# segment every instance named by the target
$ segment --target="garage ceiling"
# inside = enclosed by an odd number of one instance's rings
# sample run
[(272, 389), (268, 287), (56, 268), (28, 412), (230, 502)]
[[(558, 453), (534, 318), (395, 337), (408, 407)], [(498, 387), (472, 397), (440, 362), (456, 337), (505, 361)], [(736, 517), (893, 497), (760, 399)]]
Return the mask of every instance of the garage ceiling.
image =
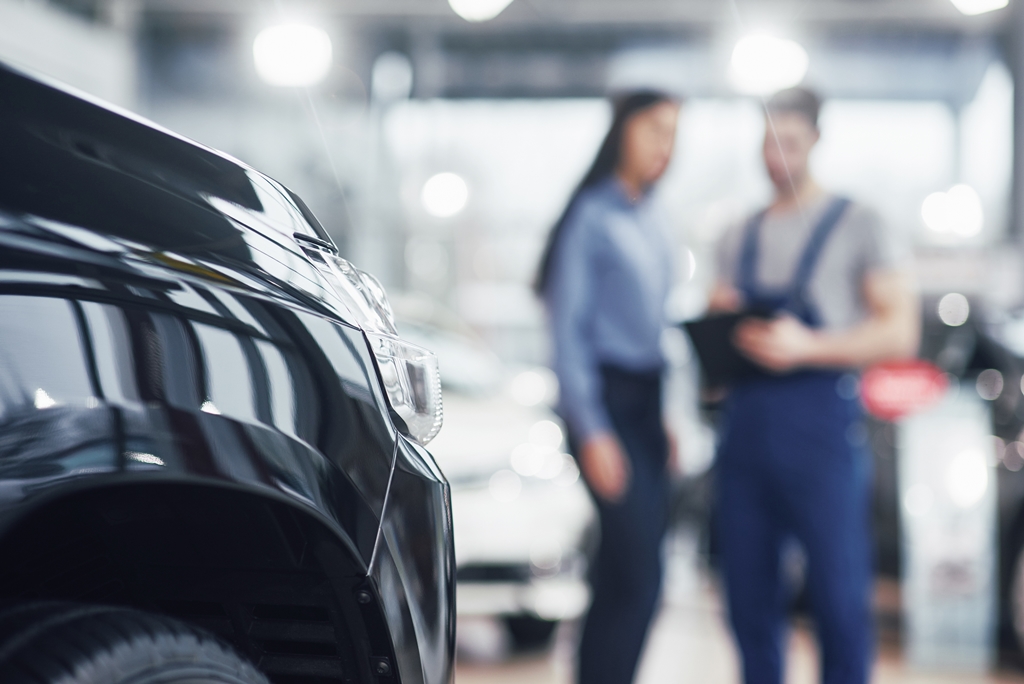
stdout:
[(251, 26), (293, 9), (332, 25), (343, 48), (347, 68), (366, 84), (374, 57), (390, 49), (409, 55), (415, 72), (413, 97), (571, 97), (604, 95), (613, 86), (625, 58), (639, 72), (648, 59), (655, 83), (694, 95), (715, 95), (729, 91), (722, 78), (731, 44), (744, 31), (767, 26), (802, 41), (811, 55), (815, 84), (833, 96), (946, 100), (954, 105), (970, 100), (987, 65), (1002, 53), (1014, 14), (1011, 8), (975, 17), (962, 16), (948, 0), (515, 0), (498, 18), (478, 25), (456, 17), (445, 0), (310, 0), (300, 3), (241, 0), (138, 0), (142, 41), (156, 75), (181, 70), (180, 63), (224, 62), (210, 69), (222, 78), (181, 78), (181, 88), (204, 86), (222, 95), (240, 87), (232, 70), (241, 68)]
[[(466, 31), (514, 26), (588, 25), (601, 26), (684, 25), (688, 27), (745, 21), (801, 22), (810, 24), (853, 23), (862, 25), (895, 23), (918, 27), (942, 27), (959, 31), (984, 32), (997, 28), (1006, 11), (965, 18), (946, 0), (565, 0), (516, 0), (496, 20), (475, 27), (456, 17), (445, 0), (308, 0), (300, 3), (282, 3), (284, 7), (338, 16), (401, 22), (439, 21), (448, 28), (462, 27)], [(247, 0), (141, 0), (141, 5), (151, 11), (206, 14), (224, 13), (241, 14), (272, 9), (278, 5)], [(66, 0), (81, 4), (84, 0)]]

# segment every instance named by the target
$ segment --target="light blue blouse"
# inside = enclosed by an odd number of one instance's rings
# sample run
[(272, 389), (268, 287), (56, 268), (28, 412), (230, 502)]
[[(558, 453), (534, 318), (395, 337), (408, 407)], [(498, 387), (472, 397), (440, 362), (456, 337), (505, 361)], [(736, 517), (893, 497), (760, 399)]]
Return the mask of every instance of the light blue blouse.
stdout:
[(663, 369), (664, 363), (660, 341), (666, 323), (665, 305), (672, 283), (672, 256), (666, 221), (648, 195), (631, 203), (619, 181), (613, 177), (583, 191), (572, 206), (554, 250), (544, 297), (553, 338), (553, 367), (560, 384), (559, 411), (577, 440), (584, 441), (599, 431), (613, 430), (603, 403), (600, 368), (604, 364), (639, 372)]

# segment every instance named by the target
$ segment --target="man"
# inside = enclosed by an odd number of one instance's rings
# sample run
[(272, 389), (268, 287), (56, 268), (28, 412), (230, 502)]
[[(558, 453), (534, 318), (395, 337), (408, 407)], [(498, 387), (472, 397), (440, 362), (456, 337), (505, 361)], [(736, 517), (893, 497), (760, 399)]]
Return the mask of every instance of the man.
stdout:
[(788, 592), (780, 566), (782, 550), (796, 540), (807, 556), (807, 587), (821, 651), (823, 684), (866, 684), (872, 661), (869, 469), (856, 390), (856, 370), (876, 362), (914, 355), (919, 341), (918, 305), (905, 257), (876, 214), (866, 208), (823, 191), (809, 173), (808, 156), (818, 140), (819, 97), (804, 88), (777, 93), (766, 105), (765, 164), (776, 194), (770, 206), (724, 236), (719, 255), (719, 280), (711, 294), (712, 311), (749, 311), (754, 314), (737, 327), (733, 343), (765, 372), (734, 384), (726, 403), (717, 468), (718, 485), (717, 520), (730, 619), (741, 652), (745, 684), (780, 684)]

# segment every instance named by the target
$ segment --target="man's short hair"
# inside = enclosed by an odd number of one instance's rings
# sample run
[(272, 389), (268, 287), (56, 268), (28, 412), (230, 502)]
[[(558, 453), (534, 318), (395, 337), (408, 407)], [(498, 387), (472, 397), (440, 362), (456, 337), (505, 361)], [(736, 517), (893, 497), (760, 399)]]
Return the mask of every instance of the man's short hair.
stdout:
[(817, 130), (818, 126), (818, 119), (822, 103), (821, 98), (813, 91), (806, 88), (794, 87), (779, 91), (770, 98), (765, 105), (766, 112), (770, 116), (774, 114), (800, 114)]

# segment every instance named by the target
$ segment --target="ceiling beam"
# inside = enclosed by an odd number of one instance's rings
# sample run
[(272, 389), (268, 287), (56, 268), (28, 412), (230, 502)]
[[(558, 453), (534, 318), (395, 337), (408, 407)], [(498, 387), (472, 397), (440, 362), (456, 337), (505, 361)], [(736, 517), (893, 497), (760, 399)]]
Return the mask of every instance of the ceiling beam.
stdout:
[[(997, 30), (1005, 21), (1006, 9), (974, 17), (962, 16), (948, 0), (516, 0), (499, 18), (484, 24), (471, 24), (458, 18), (444, 0), (308, 0), (294, 7), (308, 13), (390, 22), (436, 21), (440, 27), (475, 31), (498, 30), (543, 25), (549, 28), (584, 26), (690, 26), (742, 25), (752, 27), (773, 24), (777, 26), (829, 24), (900, 24), (976, 33), (989, 33)], [(138, 0), (140, 8), (150, 12), (192, 14), (251, 14), (273, 11), (273, 6), (248, 0)]]

